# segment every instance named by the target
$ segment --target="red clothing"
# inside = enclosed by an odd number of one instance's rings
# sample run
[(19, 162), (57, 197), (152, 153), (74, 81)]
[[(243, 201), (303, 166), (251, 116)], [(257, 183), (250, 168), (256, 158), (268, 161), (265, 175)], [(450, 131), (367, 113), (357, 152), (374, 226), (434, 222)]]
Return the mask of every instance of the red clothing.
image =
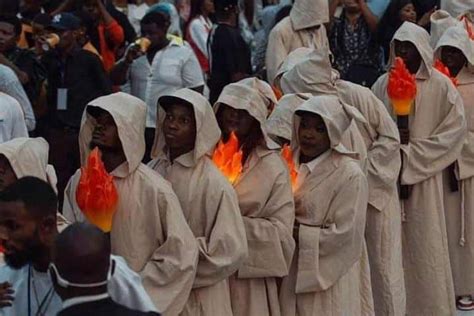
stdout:
[[(98, 26), (98, 32), (100, 44), (100, 52), (105, 69), (108, 73), (115, 63), (115, 53), (119, 46), (123, 43), (124, 39), (124, 33), (122, 28), (117, 21), (113, 20), (113, 22), (108, 25), (101, 23)], [(106, 33), (107, 37), (108, 40), (106, 40)]]

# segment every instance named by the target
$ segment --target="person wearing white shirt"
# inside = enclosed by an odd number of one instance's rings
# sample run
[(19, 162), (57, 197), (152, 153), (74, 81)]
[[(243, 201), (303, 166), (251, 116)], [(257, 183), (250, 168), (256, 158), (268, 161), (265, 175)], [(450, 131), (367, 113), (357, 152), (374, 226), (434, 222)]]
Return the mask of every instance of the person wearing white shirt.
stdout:
[(18, 102), (12, 97), (0, 91), (0, 143), (8, 141), (14, 138), (23, 137), (28, 137), (28, 133), (27, 128), (24, 117), (23, 112)]
[(134, 4), (129, 4), (128, 7), (128, 18), (130, 22), (134, 28), (137, 34), (141, 34), (140, 31), (141, 31), (140, 26), (140, 22), (147, 12), (150, 7), (158, 2), (158, 0), (146, 0), (142, 3), (138, 5)]
[(12, 97), (17, 100), (24, 114), (24, 118), (27, 128), (30, 132), (34, 130), (36, 126), (36, 121), (32, 106), (19, 80), (13, 71), (9, 68), (5, 66), (0, 64), (0, 91)]
[[(0, 267), (0, 316), (7, 316), (56, 315), (63, 308), (61, 300), (53, 288), (53, 283), (50, 276), (47, 272), (51, 262), (54, 239), (58, 235), (56, 214), (57, 204), (57, 197), (51, 185), (41, 179), (33, 177), (23, 177), (9, 186), (0, 193), (0, 226), (2, 233), (1, 237), (4, 248), (5, 261), (7, 265)], [(156, 308), (147, 294), (142, 284), (140, 276), (130, 270), (122, 257), (110, 256), (114, 266), (113, 272), (107, 285), (108, 291), (112, 299), (130, 308), (145, 311), (156, 311)], [(85, 265), (88, 261), (81, 260)]]
[(124, 59), (118, 62), (110, 72), (110, 76), (114, 85), (122, 85), (122, 90), (145, 101), (147, 105), (146, 134), (146, 145), (145, 161), (149, 160), (155, 134), (157, 105), (158, 98), (166, 93), (171, 93), (182, 88), (190, 88), (202, 94), (204, 83), (204, 78), (198, 61), (192, 49), (175, 39), (169, 40), (167, 36), (167, 31), (170, 24), (170, 17), (161, 12), (150, 12), (141, 20), (141, 27), (142, 35), (148, 38), (151, 43), (146, 53), (142, 53), (137, 46), (130, 46)]

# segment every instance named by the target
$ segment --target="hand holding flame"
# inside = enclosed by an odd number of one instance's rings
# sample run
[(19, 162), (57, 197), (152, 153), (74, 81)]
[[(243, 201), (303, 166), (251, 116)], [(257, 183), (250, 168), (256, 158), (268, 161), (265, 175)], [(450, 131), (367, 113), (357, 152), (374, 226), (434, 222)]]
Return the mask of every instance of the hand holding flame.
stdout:
[(410, 114), (411, 109), (411, 105), (416, 96), (417, 89), (416, 84), (415, 76), (410, 73), (406, 67), (403, 59), (396, 57), (394, 66), (391, 70), (389, 74), (389, 81), (387, 89), (388, 95), (393, 105), (395, 113), (400, 116), (405, 116)]
[(112, 227), (112, 221), (118, 202), (118, 194), (113, 181), (113, 176), (109, 175), (105, 169), (104, 164), (101, 159), (101, 154), (97, 146), (89, 155), (86, 167), (81, 167), (81, 175), (78, 187), (76, 193), (76, 200), (79, 207), (85, 216), (90, 222), (98, 227), (105, 232), (110, 232)]
[(293, 191), (295, 191), (296, 187), (296, 183), (298, 174), (296, 170), (295, 165), (293, 158), (293, 153), (291, 149), (288, 145), (284, 145), (281, 151), (281, 154), (283, 158), (286, 162), (289, 170), (290, 172), (290, 177), (292, 185)]
[(239, 149), (239, 142), (237, 137), (234, 132), (232, 132), (228, 141), (225, 143), (221, 140), (218, 145), (212, 157), (213, 161), (221, 172), (226, 176), (229, 181), (233, 184), (241, 173), (242, 171), (242, 159), (243, 153), (241, 149)]

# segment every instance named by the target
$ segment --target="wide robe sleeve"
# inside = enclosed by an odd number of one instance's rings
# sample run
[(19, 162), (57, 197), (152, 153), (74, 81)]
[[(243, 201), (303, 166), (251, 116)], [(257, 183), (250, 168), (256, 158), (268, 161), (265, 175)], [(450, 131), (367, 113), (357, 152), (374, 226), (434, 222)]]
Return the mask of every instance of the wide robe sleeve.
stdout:
[(245, 230), (236, 195), (233, 189), (230, 185), (226, 185), (224, 189), (219, 186), (220, 195), (208, 194), (207, 199), (207, 204), (212, 205), (217, 203), (217, 215), (211, 232), (209, 238), (204, 237), (197, 237), (199, 252), (199, 262), (193, 288), (198, 288), (212, 285), (226, 278), (235, 272), (239, 267), (247, 255), (247, 242), (245, 234)]
[[(248, 242), (248, 258), (244, 262), (238, 273), (238, 278), (253, 278), (276, 277), (282, 277), (287, 275), (289, 270), (295, 246), (294, 240), (292, 236), (292, 232), (295, 214), (293, 197), (288, 173), (282, 164), (282, 171), (276, 176), (271, 193), (264, 207), (263, 217), (259, 217), (243, 216)], [(257, 186), (254, 190), (258, 190)]]
[(298, 270), (297, 274), (296, 289), (296, 294), (324, 291), (334, 285), (361, 257), (364, 238), (364, 233), (367, 203), (368, 199), (368, 187), (366, 178), (360, 170), (351, 172), (340, 187), (333, 198), (327, 211), (331, 219), (326, 223), (328, 227), (320, 227), (300, 225), (299, 236)]
[(462, 99), (457, 91), (453, 90), (448, 92), (446, 106), (450, 108), (447, 114), (429, 136), (424, 138), (411, 137), (408, 145), (402, 145), (403, 161), (402, 184), (412, 185), (426, 180), (440, 172), (446, 168), (456, 160), (459, 156), (465, 141), (466, 129), (466, 124)]

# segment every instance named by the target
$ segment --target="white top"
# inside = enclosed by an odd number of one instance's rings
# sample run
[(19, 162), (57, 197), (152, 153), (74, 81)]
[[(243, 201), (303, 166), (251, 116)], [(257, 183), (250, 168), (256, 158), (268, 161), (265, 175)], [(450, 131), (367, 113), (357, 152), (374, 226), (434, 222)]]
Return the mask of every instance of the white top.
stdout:
[(189, 26), (189, 35), (200, 51), (208, 58), (207, 43), (209, 35), (213, 25), (210, 19), (204, 17), (201, 15), (192, 20)]
[(36, 126), (36, 122), (32, 106), (24, 90), (22, 85), (17, 77), (13, 71), (9, 68), (5, 66), (0, 64), (0, 91), (7, 94), (17, 100), (21, 107), (23, 111), (26, 124), (28, 131), (33, 131)]
[(85, 303), (99, 301), (105, 299), (109, 297), (109, 293), (103, 293), (103, 294), (84, 296), (75, 297), (70, 299), (67, 299), (63, 301), (63, 309), (69, 308), (69, 307)]
[[(322, 163), (325, 159), (329, 157), (331, 153), (331, 149), (330, 149), (325, 152), (314, 159), (307, 163), (300, 164), (298, 169), (298, 173), (296, 183), (296, 189), (298, 189), (304, 182), (308, 175), (309, 175), (314, 172), (315, 168)], [(298, 155), (299, 157), (299, 152)]]
[(12, 97), (0, 91), (0, 143), (8, 141), (14, 138), (23, 137), (28, 137), (28, 133), (27, 128), (24, 117), (23, 112), (18, 102)]
[(134, 28), (137, 34), (141, 34), (140, 22), (141, 20), (144, 16), (149, 8), (149, 6), (145, 3), (143, 3), (139, 5), (131, 4), (128, 5), (128, 18), (131, 24)]
[[(122, 257), (112, 256), (116, 263), (114, 272), (107, 287), (110, 295), (113, 300), (129, 308), (146, 312), (151, 311), (157, 311), (142, 284), (140, 276), (131, 270)], [(16, 316), (23, 315), (28, 316), (28, 274), (29, 266), (27, 265), (21, 269), (15, 270), (5, 265), (0, 268), (0, 283), (7, 281), (11, 283), (14, 291), (14, 296), (13, 307), (0, 308), (0, 316)], [(32, 268), (31, 271), (33, 275), (30, 284), (30, 293), (31, 315), (35, 315), (37, 311), (38, 307), (34, 292), (32, 280), (34, 276), (34, 283), (37, 295), (40, 302), (52, 287), (52, 282), (48, 273), (43, 273), (36, 271)], [(46, 311), (42, 310), (46, 315), (56, 315), (59, 311), (63, 309), (63, 303), (58, 295), (54, 293), (48, 306)]]
[(127, 82), (122, 88), (123, 91), (131, 94), (145, 101), (148, 107), (146, 125), (147, 128), (156, 128), (156, 124), (157, 102), (159, 97), (165, 94), (173, 92), (182, 88), (195, 88), (204, 85), (204, 78), (198, 60), (191, 48), (172, 40), (168, 46), (157, 52), (150, 66), (146, 56), (142, 56), (136, 59), (130, 67)]

